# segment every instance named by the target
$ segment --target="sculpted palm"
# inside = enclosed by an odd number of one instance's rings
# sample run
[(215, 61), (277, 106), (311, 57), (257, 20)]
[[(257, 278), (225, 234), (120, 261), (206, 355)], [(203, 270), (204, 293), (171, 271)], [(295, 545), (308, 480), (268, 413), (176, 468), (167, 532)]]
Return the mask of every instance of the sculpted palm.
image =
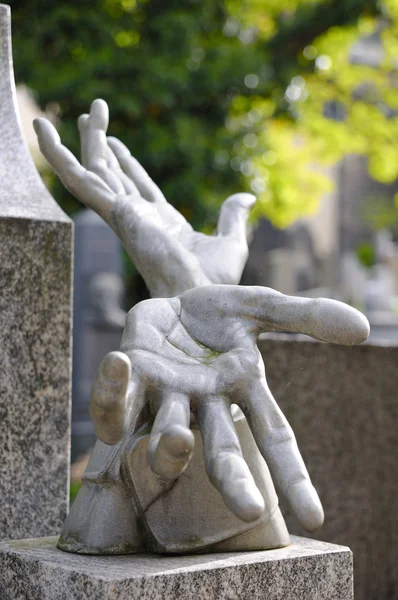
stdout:
[(301, 456), (292, 430), (273, 397), (267, 384), (263, 361), (256, 344), (259, 334), (268, 331), (287, 331), (304, 333), (324, 341), (347, 344), (361, 343), (368, 336), (369, 328), (366, 318), (353, 308), (333, 300), (289, 297), (267, 288), (221, 285), (212, 285), (190, 290), (175, 298), (147, 300), (137, 305), (129, 312), (120, 350), (105, 357), (94, 386), (91, 401), (91, 415), (99, 438), (108, 444), (117, 444), (135, 424), (144, 407), (149, 405), (153, 420), (148, 450), (149, 467), (163, 479), (171, 481), (179, 477), (186, 467), (193, 453), (194, 437), (190, 429), (191, 415), (196, 419), (202, 435), (207, 474), (221, 494), (227, 507), (242, 520), (250, 522), (260, 518), (264, 510), (264, 502), (244, 459), (231, 411), (231, 404), (239, 405), (245, 415), (258, 447), (270, 470), (275, 484), (288, 500), (305, 529), (314, 530), (323, 523), (322, 507)]
[(225, 201), (221, 209), (216, 235), (210, 236), (195, 231), (182, 215), (168, 202), (161, 191), (138, 162), (117, 138), (106, 138), (109, 116), (107, 104), (102, 100), (95, 100), (88, 115), (82, 115), (78, 121), (81, 141), (82, 166), (70, 151), (62, 145), (58, 134), (50, 122), (44, 119), (37, 119), (34, 123), (42, 153), (64, 184), (80, 201), (100, 214), (116, 233), (144, 279), (152, 297), (171, 297), (191, 288), (212, 283), (238, 283), (247, 259), (246, 223), (249, 212), (255, 201), (251, 194), (235, 194)]

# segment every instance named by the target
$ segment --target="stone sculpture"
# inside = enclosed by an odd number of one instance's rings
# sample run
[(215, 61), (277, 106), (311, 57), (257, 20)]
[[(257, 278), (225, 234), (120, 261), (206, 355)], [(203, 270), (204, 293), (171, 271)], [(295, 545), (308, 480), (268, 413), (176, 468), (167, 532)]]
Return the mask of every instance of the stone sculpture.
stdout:
[(128, 314), (120, 350), (104, 357), (92, 390), (90, 412), (98, 438), (80, 490), (58, 543), (66, 551), (94, 554), (116, 554), (145, 551), (176, 552), (267, 549), (289, 545), (289, 537), (278, 503), (274, 485), (285, 495), (302, 525), (311, 532), (322, 525), (324, 516), (321, 504), (298, 449), (294, 435), (267, 385), (263, 361), (256, 345), (257, 336), (266, 331), (300, 332), (330, 343), (359, 344), (369, 336), (369, 325), (365, 317), (353, 308), (334, 300), (287, 297), (269, 288), (237, 286), (247, 257), (246, 220), (255, 200), (250, 194), (237, 194), (227, 199), (222, 206), (216, 235), (210, 236), (195, 232), (178, 211), (168, 204), (161, 191), (118, 139), (106, 137), (109, 109), (103, 100), (95, 100), (90, 113), (79, 118), (83, 167), (62, 144), (52, 124), (42, 119), (35, 122), (41, 150), (66, 187), (87, 206), (98, 212), (116, 232), (147, 284), (153, 298), (136, 305)]

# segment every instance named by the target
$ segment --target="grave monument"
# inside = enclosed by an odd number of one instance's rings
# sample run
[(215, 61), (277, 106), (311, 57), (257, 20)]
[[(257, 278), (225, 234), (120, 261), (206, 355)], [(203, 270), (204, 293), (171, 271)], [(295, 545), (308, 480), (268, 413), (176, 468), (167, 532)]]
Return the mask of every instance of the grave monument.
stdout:
[[(120, 351), (108, 354), (100, 366), (91, 396), (91, 415), (99, 438), (83, 486), (65, 526), (58, 546), (68, 551), (102, 555), (79, 557), (56, 550), (54, 538), (0, 543), (0, 589), (5, 598), (109, 597), (130, 598), (195, 598), (205, 594), (210, 598), (236, 597), (291, 598), (352, 598), (352, 563), (349, 549), (294, 538), (291, 546), (272, 481), (287, 498), (302, 525), (312, 531), (323, 523), (323, 510), (298, 449), (294, 435), (268, 388), (262, 359), (255, 341), (263, 331), (286, 331), (306, 333), (317, 339), (349, 345), (362, 342), (370, 332), (367, 321), (359, 312), (339, 302), (288, 297), (267, 288), (237, 286), (247, 255), (245, 222), (254, 198), (246, 194), (233, 195), (222, 206), (217, 235), (207, 236), (194, 232), (118, 140), (106, 139), (107, 107), (103, 101), (94, 101), (90, 114), (80, 118), (83, 166), (63, 147), (55, 130), (46, 120), (35, 123), (42, 151), (65, 185), (84, 203), (98, 212), (113, 228), (144, 277), (153, 298), (134, 307), (128, 315)], [(170, 558), (102, 556), (150, 550), (162, 553), (216, 552), (208, 555)], [(0, 6), (1, 31), (8, 29), (9, 11)], [(265, 548), (279, 548), (269, 552), (240, 552)], [(228, 550), (233, 555), (216, 554)]]
[(119, 237), (143, 277), (153, 298), (136, 305), (128, 314), (120, 350), (104, 356), (91, 395), (91, 416), (99, 439), (83, 479), (83, 484), (61, 535), (59, 549), (86, 554), (119, 554), (145, 551), (172, 552), (267, 549), (288, 546), (290, 542), (272, 481), (286, 497), (302, 525), (311, 532), (323, 524), (323, 509), (301, 457), (293, 433), (268, 388), (262, 359), (255, 342), (261, 333), (269, 331), (288, 331), (307, 334), (320, 340), (351, 345), (362, 342), (369, 336), (369, 323), (360, 312), (335, 300), (288, 297), (268, 288), (237, 286), (247, 257), (246, 220), (255, 198), (248, 194), (237, 194), (227, 199), (221, 209), (217, 232), (213, 237), (196, 232), (170, 204), (139, 163), (119, 140), (107, 137), (109, 110), (104, 100), (94, 100), (89, 114), (79, 118), (83, 165), (63, 146), (55, 129), (46, 119), (36, 119), (35, 126), (42, 152), (63, 183), (76, 197), (103, 217)]

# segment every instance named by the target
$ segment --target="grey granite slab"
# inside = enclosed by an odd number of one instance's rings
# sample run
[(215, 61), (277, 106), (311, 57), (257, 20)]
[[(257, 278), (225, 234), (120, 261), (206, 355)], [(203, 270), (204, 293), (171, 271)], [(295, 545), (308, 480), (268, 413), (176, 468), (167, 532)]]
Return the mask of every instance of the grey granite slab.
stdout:
[(16, 108), (11, 55), (10, 16), (8, 7), (0, 4), (0, 329), (0, 538), (17, 538), (56, 534), (64, 521), (68, 506), (70, 381), (71, 359), (71, 321), (72, 223), (51, 198), (33, 164), (21, 135)]
[(287, 548), (267, 551), (176, 556), (140, 555), (97, 557), (68, 554), (56, 549), (56, 538), (48, 538), (0, 543), (0, 597), (4, 600), (101, 600), (115, 599), (120, 600), (154, 600), (163, 599), (196, 600), (200, 598), (211, 600), (263, 599), (268, 600), (348, 600), (353, 598), (352, 585), (352, 554), (348, 548), (302, 538), (294, 537), (291, 545)]
[(11, 46), (10, 7), (0, 3), (0, 149), (0, 216), (53, 220), (68, 222), (69, 220), (51, 196), (46, 188), (35, 167), (20, 128), (13, 73), (12, 51)]
[[(358, 347), (344, 347), (309, 341), (298, 341), (295, 336), (273, 336), (261, 340), (259, 346), (266, 365), (269, 385), (293, 429), (313, 482), (319, 494), (325, 510), (325, 524), (315, 535), (318, 539), (349, 546), (354, 554), (355, 597), (359, 600), (394, 600), (398, 598), (398, 512), (397, 508), (398, 486), (398, 399), (397, 395), (398, 375), (398, 348), (394, 346), (366, 344)], [(290, 533), (312, 537), (301, 528), (292, 514), (281, 502)]]

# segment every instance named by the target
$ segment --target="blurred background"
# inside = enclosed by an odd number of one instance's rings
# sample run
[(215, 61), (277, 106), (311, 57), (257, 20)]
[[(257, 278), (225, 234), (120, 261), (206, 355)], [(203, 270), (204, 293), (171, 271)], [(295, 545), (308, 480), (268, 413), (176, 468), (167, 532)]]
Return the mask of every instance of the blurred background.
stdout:
[(107, 225), (68, 194), (40, 157), (31, 124), (33, 117), (43, 113), (55, 123), (66, 146), (80, 156), (76, 121), (96, 97), (107, 100), (111, 113), (109, 133), (120, 138), (145, 167), (171, 203), (177, 207), (197, 230), (213, 232), (222, 200), (236, 191), (251, 191), (259, 198), (250, 222), (250, 256), (241, 283), (271, 286), (284, 293), (332, 297), (346, 301), (367, 313), (372, 326), (372, 340), (398, 343), (398, 4), (396, 0), (67, 0), (9, 0), (12, 9), (15, 74), (23, 128), (37, 165), (56, 199), (76, 223), (74, 326), (73, 460), (89, 448), (94, 440), (87, 409), (91, 382), (103, 354), (118, 347), (126, 310), (148, 296), (145, 286)]

